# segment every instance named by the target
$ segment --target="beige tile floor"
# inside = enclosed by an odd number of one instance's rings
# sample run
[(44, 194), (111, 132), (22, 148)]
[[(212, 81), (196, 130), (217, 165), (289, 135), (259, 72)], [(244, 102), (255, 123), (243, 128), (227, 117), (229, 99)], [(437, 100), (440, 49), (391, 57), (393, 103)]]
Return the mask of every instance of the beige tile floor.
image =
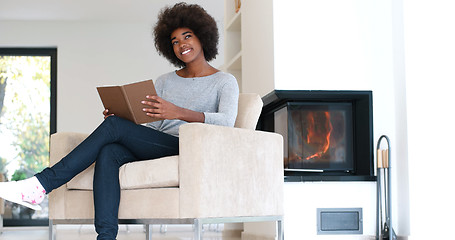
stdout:
[[(0, 240), (49, 240), (48, 227), (5, 227), (3, 232), (0, 236)], [(96, 240), (96, 234), (93, 226), (89, 225), (57, 225), (57, 240)], [(153, 231), (152, 240), (192, 240), (192, 225), (168, 225), (166, 233), (161, 233), (159, 224), (158, 225), (153, 226)], [(145, 240), (145, 232), (143, 226), (139, 225), (120, 225), (119, 232), (117, 240)], [(220, 225), (217, 232), (215, 226), (204, 225), (204, 231), (203, 240), (240, 240), (240, 238), (230, 237), (223, 237), (221, 232), (222, 228), (222, 225)]]

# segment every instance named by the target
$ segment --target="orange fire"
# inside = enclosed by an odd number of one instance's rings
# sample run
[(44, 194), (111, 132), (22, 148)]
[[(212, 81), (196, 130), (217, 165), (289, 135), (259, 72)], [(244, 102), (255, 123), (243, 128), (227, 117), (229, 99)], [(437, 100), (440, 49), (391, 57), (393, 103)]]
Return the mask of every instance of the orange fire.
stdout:
[[(310, 112), (307, 116), (307, 128), (306, 143), (312, 145), (317, 145), (317, 152), (305, 158), (308, 160), (315, 158), (321, 158), (323, 154), (327, 152), (330, 146), (330, 139), (333, 127), (330, 118), (330, 114), (328, 111), (324, 111), (322, 116), (314, 112)], [(315, 118), (317, 118), (316, 122), (320, 124), (315, 124)]]

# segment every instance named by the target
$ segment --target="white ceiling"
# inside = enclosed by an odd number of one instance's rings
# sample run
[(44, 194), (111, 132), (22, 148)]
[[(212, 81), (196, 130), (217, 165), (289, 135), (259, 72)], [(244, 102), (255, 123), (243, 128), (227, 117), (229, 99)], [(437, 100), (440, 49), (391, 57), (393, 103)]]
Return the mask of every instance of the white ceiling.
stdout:
[[(156, 14), (163, 6), (170, 5), (181, 1), (173, 0), (0, 0), (0, 20), (24, 20), (28, 21), (33, 20), (58, 21), (93, 21), (138, 22), (148, 22), (152, 21)], [(224, 5), (223, 0), (191, 0), (185, 2), (197, 3), (204, 7), (210, 14), (222, 14)]]

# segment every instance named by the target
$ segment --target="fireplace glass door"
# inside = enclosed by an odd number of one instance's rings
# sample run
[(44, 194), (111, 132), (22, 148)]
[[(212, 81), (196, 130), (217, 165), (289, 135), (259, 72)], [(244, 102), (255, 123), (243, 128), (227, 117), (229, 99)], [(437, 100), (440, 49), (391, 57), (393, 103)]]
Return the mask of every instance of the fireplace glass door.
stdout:
[(352, 102), (288, 102), (286, 107), (283, 108), (275, 113), (275, 129), (285, 137), (284, 166), (286, 171), (340, 171), (349, 172), (354, 169), (353, 152), (353, 127)]

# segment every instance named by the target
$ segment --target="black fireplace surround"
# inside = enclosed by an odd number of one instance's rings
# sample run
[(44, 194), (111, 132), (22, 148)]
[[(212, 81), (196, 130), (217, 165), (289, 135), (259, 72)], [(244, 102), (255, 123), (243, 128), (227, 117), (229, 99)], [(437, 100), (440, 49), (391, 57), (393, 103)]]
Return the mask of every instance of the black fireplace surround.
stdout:
[(372, 91), (322, 91), (300, 90), (275, 90), (263, 97), (264, 106), (257, 126), (258, 130), (281, 133), (284, 138), (284, 157), (283, 162), (285, 170), (285, 181), (375, 181), (374, 171), (373, 138), (373, 124)]

